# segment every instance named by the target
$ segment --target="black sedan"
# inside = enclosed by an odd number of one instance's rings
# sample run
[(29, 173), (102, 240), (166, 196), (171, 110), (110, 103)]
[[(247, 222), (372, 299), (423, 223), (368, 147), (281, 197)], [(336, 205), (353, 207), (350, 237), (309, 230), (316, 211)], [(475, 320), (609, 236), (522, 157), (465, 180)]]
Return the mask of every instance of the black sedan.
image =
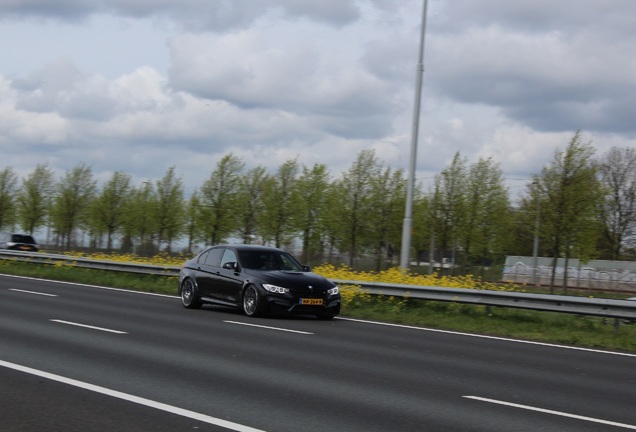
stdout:
[(206, 249), (185, 263), (180, 272), (179, 279), (179, 292), (184, 308), (199, 308), (204, 302), (241, 308), (247, 316), (255, 316), (270, 313), (313, 315), (321, 319), (330, 319), (339, 314), (341, 301), (339, 289), (334, 283), (312, 272), (309, 267), (300, 265), (292, 255), (280, 249), (253, 245), (219, 245)]
[(18, 250), (34, 252), (38, 252), (39, 246), (31, 235), (23, 234), (17, 234), (5, 232), (0, 232), (0, 249)]

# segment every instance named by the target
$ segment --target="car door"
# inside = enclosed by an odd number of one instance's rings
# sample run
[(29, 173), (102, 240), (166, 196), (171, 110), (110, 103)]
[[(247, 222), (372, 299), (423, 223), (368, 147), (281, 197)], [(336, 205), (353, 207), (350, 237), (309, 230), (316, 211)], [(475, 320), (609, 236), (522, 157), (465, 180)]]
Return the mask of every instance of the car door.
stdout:
[(218, 288), (221, 292), (224, 300), (236, 304), (240, 303), (240, 295), (243, 283), (240, 270), (237, 265), (238, 259), (236, 252), (234, 250), (227, 248), (223, 253), (220, 263), (220, 267), (218, 277)]
[(200, 295), (208, 297), (219, 298), (219, 294), (216, 289), (219, 269), (219, 261), (224, 249), (222, 248), (212, 248), (206, 253), (201, 255), (197, 264), (196, 273), (196, 279)]

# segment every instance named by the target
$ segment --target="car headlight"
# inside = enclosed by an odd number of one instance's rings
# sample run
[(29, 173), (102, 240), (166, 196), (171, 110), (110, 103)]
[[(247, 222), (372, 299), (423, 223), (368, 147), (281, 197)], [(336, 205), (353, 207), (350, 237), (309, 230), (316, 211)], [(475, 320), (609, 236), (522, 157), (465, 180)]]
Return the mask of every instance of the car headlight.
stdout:
[(287, 288), (282, 287), (270, 284), (262, 284), (263, 288), (264, 288), (268, 291), (273, 293), (284, 294), (289, 292), (289, 289)]
[(327, 291), (328, 294), (331, 295), (335, 295), (339, 293), (339, 288), (337, 287), (335, 287), (328, 290)]

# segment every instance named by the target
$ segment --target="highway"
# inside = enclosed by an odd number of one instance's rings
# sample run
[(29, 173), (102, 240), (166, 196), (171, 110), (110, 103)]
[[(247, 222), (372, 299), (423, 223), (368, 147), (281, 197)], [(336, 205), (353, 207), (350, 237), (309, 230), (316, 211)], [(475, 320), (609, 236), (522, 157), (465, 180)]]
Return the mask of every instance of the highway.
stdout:
[(393, 431), (556, 431), (563, 432), (636, 430), (636, 355), (579, 349), (338, 318), (331, 321), (282, 317), (247, 318), (237, 311), (208, 305), (199, 310), (185, 310), (176, 297), (0, 275), (0, 431), (240, 431), (244, 432)]

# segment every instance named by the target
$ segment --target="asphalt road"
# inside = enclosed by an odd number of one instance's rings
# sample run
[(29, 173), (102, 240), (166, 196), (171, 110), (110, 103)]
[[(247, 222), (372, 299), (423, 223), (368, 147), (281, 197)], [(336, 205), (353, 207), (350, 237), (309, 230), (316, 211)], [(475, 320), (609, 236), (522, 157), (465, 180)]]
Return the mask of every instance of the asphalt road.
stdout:
[(321, 321), (311, 318), (248, 318), (232, 310), (208, 306), (194, 311), (184, 309), (177, 298), (0, 275), (0, 431), (257, 431), (507, 431), (607, 431), (636, 430), (636, 355), (576, 349), (343, 319)]

